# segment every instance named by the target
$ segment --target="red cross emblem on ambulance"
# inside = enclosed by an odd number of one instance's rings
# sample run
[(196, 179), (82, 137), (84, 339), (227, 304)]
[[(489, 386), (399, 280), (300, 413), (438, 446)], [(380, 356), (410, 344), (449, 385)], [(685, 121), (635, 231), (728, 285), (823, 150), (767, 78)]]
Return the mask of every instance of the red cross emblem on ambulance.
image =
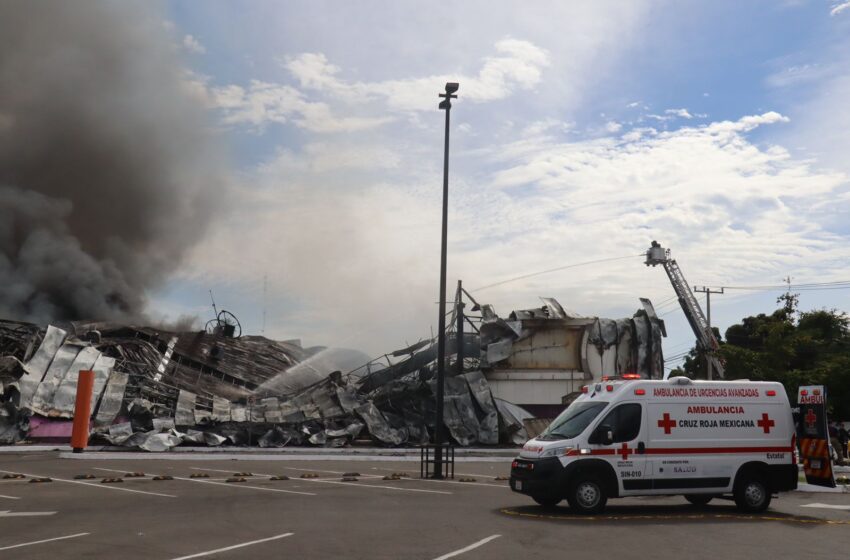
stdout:
[(757, 425), (763, 429), (765, 434), (769, 434), (771, 428), (775, 426), (775, 421), (769, 418), (768, 413), (763, 413), (761, 420), (757, 421)]
[(618, 451), (624, 461), (628, 460), (629, 455), (632, 451), (627, 445), (625, 442)]
[(809, 408), (804, 418), (806, 424), (809, 429), (814, 429), (817, 420), (817, 416), (813, 410), (813, 409)]
[(676, 421), (670, 418), (670, 414), (666, 412), (662, 414), (664, 419), (658, 420), (658, 427), (663, 429), (665, 434), (671, 434), (671, 430), (676, 426)]

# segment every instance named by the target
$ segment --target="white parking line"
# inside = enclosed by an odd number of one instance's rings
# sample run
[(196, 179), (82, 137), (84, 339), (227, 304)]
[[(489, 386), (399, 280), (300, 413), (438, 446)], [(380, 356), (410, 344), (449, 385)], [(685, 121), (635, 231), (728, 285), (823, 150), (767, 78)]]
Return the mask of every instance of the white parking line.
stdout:
[(21, 498), (17, 497), (4, 495), (0, 495), (0, 498), (11, 499), (15, 500), (19, 500)]
[[(452, 494), (452, 492), (447, 492), (441, 491), (399, 487), (382, 485), (362, 484), (323, 479), (298, 479), (306, 482), (332, 484), (355, 486), (361, 488), (380, 488), (400, 491), (404, 491), (424, 493), (447, 494)], [(194, 470), (202, 470), (216, 472), (231, 472), (206, 468), (189, 467)], [(272, 475), (261, 473), (253, 473), (262, 476), (272, 476)], [(303, 471), (306, 469), (296, 469)], [(322, 471), (326, 472), (330, 471)], [(200, 479), (192, 479), (196, 480)]]
[(17, 544), (4, 547), (0, 547), (0, 551), (6, 550), (38, 544), (55, 541), (80, 537), (89, 535), (91, 533), (81, 533), (59, 537), (24, 543)]
[(510, 489), (507, 484), (496, 484), (473, 482), (462, 482), (458, 480), (434, 479), (426, 478), (424, 479), (415, 479), (425, 482), (457, 484), (493, 487), (495, 488)]
[(203, 479), (194, 479), (179, 477), (173, 477), (177, 480), (181, 480), (205, 484), (219, 485), (234, 488), (241, 488), (257, 490), (291, 494), (311, 496), (317, 495), (313, 493), (273, 488), (260, 487), (252, 486), (248, 486), (244, 484), (237, 484), (222, 482), (216, 482)]
[(491, 541), (500, 537), (500, 535), (496, 534), (488, 537), (461, 549), (453, 551), (434, 559), (435, 560), (446, 560), (453, 557), (463, 554), (486, 544)]
[[(218, 485), (234, 488), (242, 488), (266, 491), (293, 494), (315, 496), (316, 494), (312, 493), (289, 490), (251, 486), (247, 486), (243, 484), (237, 484), (213, 481), (208, 479), (196, 479), (174, 476), (173, 478), (177, 480)], [(113, 469), (97, 468), (97, 470), (116, 472), (125, 472), (125, 471)]]
[[(342, 475), (346, 471), (336, 471), (330, 470), (314, 469), (310, 468), (310, 469), (294, 467), (276, 467), (282, 469), (289, 470), (293, 470), (302, 472), (306, 471), (327, 473), (334, 474), (338, 474)], [(223, 470), (218, 472), (224, 472)]]
[[(50, 476), (52, 477), (48, 477), (55, 481), (76, 484), (84, 485), (96, 488), (110, 490), (120, 491), (165, 497), (175, 498), (178, 496), (167, 494), (157, 493), (118, 487), (114, 486), (104, 485), (97, 483), (92, 483), (75, 480), (63, 479)], [(20, 473), (32, 478), (44, 478), (44, 475), (39, 475), (24, 473)], [(0, 473), (9, 473), (12, 471), (6, 471), (0, 470)]]
[[(442, 479), (442, 480), (414, 478), (410, 477), (405, 477), (405, 479), (429, 482), (440, 482), (459, 484), (496, 487), (497, 488), (509, 488), (508, 484), (495, 484), (472, 482), (464, 482)], [(337, 474), (345, 474), (341, 471), (334, 471), (315, 469), (300, 469), (292, 467), (279, 467), (281, 468), (291, 470), (298, 470), (302, 471), (307, 470), (318, 472), (332, 473)], [(377, 470), (397, 471), (397, 469), (389, 469), (372, 467), (372, 469)], [(470, 475), (467, 474), (459, 476), (486, 476), (492, 478), (496, 478), (490, 475)], [(373, 478), (379, 475), (360, 475), (364, 477)]]
[(850, 505), (838, 505), (834, 504), (814, 503), (803, 505), (799, 507), (816, 508), (830, 509), (845, 510), (850, 510)]
[[(489, 478), (493, 479), (499, 476), (505, 476), (507, 475), (491, 474), (463, 473), (455, 472), (454, 474), (457, 476), (476, 476), (485, 478)], [(383, 467), (371, 467), (372, 470), (380, 470), (384, 471), (395, 472), (399, 470), (398, 468), (394, 469), (387, 468)]]
[(205, 556), (209, 556), (217, 553), (224, 552), (261, 543), (280, 539), (294, 535), (291, 533), (285, 533), (280, 535), (243, 543), (213, 550), (198, 553), (186, 556), (175, 558), (172, 560), (188, 560), (193, 558), (197, 558)]

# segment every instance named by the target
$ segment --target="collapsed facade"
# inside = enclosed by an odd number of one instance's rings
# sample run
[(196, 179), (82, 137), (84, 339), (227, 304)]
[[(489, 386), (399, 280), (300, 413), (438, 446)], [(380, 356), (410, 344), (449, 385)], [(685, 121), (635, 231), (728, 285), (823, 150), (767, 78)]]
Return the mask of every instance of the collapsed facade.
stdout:
[[(113, 445), (159, 452), (178, 445), (256, 445), (275, 448), (290, 445), (344, 446), (361, 439), (392, 447), (430, 442), (435, 427), (436, 343), (430, 339), (373, 360), (351, 349), (303, 348), (297, 341), (279, 342), (256, 336), (231, 337), (221, 332), (169, 332), (152, 328), (81, 322), (43, 328), (30, 324), (0, 320), (0, 443), (9, 444), (25, 440), (65, 440), (69, 437), (79, 370), (95, 371), (91, 424), (94, 437)], [(523, 421), (534, 415), (511, 402), (519, 402), (549, 417), (563, 406), (558, 401), (591, 379), (628, 372), (660, 378), (662, 370), (661, 338), (665, 330), (648, 303), (633, 318), (614, 321), (566, 313), (554, 299), (545, 299), (543, 308), (512, 312), (507, 319), (500, 318), (490, 306), (484, 306), (473, 333), (449, 338), (447, 354), (455, 357), (462, 339), (462, 368), (456, 361), (447, 367), (443, 424), (454, 443), (462, 446), (522, 443), (526, 438)], [(543, 393), (548, 402), (530, 402)]]
[(641, 298), (642, 308), (631, 317), (617, 320), (583, 316), (563, 309), (553, 298), (541, 298), (545, 304), (539, 308), (512, 312), (506, 320), (498, 317), (490, 305), (482, 306), (481, 338), (485, 349), (486, 377), (495, 396), (514, 402), (539, 417), (552, 418), (562, 409), (566, 398), (577, 393), (588, 380), (598, 380), (603, 376), (615, 376), (631, 373), (647, 378), (663, 378), (662, 338), (667, 336), (664, 322), (658, 318), (650, 301)]

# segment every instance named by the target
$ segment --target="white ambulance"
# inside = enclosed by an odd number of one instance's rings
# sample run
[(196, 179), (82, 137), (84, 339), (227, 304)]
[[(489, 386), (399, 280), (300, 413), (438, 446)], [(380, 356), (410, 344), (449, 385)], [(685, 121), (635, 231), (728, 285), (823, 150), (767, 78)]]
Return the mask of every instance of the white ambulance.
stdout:
[(740, 509), (752, 512), (766, 510), (774, 492), (796, 489), (798, 472), (795, 451), (795, 432), (789, 400), (782, 384), (773, 382), (727, 381), (698, 381), (679, 376), (666, 380), (646, 380), (627, 375), (582, 387), (582, 394), (537, 437), (528, 441), (512, 464), (510, 489), (530, 496), (540, 505), (553, 506), (564, 499), (578, 512), (590, 514), (603, 511), (608, 498), (653, 495), (682, 495), (694, 505), (706, 505), (714, 496), (731, 495)]

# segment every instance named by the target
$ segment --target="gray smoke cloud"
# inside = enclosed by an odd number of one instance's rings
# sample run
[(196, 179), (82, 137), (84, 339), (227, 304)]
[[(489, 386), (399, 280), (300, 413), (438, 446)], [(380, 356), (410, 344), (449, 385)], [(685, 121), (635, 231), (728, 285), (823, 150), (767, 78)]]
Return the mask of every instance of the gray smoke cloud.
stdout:
[(0, 317), (41, 322), (65, 319), (140, 320), (148, 291), (161, 283), (180, 263), (184, 253), (198, 241), (215, 210), (223, 175), (220, 155), (206, 125), (203, 104), (192, 96), (179, 52), (156, 4), (101, 1), (3, 1), (0, 5)]

